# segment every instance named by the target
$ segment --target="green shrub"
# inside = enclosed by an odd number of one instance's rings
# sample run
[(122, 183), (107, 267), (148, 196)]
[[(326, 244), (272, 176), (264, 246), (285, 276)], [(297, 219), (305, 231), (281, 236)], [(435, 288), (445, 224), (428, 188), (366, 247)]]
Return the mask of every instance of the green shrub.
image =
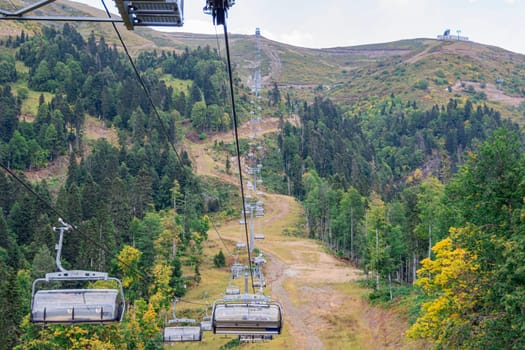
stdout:
[(223, 267), (226, 265), (225, 257), (221, 249), (218, 254), (216, 254), (213, 258), (214, 267), (218, 268)]
[(417, 89), (423, 90), (427, 90), (428, 88), (429, 83), (428, 82), (426, 79), (422, 79), (418, 81), (413, 86)]

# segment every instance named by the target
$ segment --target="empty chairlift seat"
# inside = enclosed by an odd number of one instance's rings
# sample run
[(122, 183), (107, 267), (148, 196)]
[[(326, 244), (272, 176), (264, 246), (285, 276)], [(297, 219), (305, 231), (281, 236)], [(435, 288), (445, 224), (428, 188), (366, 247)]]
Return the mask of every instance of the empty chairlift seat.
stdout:
[(260, 279), (254, 279), (253, 283), (253, 287), (256, 288), (266, 288), (266, 284), (264, 279), (262, 278)]
[(240, 293), (240, 288), (238, 286), (234, 286), (230, 285), (226, 287), (225, 292), (226, 295), (239, 295)]
[(245, 270), (245, 266), (242, 264), (238, 263), (234, 263), (232, 266), (231, 270), (232, 272), (232, 278), (235, 279), (236, 279), (241, 276), (241, 275)]
[(212, 326), (214, 334), (256, 335), (275, 335), (281, 333), (282, 325), (282, 309), (279, 303), (274, 300), (258, 295), (245, 294), (235, 298), (219, 300), (214, 303), (212, 318)]
[(163, 340), (165, 343), (176, 342), (197, 341), (201, 341), (202, 337), (202, 331), (200, 326), (182, 326), (178, 327), (168, 327), (164, 328), (163, 333)]
[(97, 323), (120, 322), (123, 310), (123, 302), (121, 299), (119, 291), (115, 289), (58, 289), (56, 290), (40, 290), (34, 293), (31, 316), (31, 322), (36, 323)]
[[(56, 264), (59, 271), (46, 273), (45, 278), (38, 278), (33, 281), (31, 295), (31, 311), (30, 322), (39, 324), (56, 323), (60, 324), (83, 323), (98, 323), (121, 322), (125, 311), (124, 293), (121, 281), (117, 278), (111, 277), (105, 272), (78, 270), (67, 270), (62, 267), (61, 256), (64, 234), (73, 227), (59, 218), (62, 227), (53, 227), (53, 231), (60, 232), (59, 241), (56, 247), (57, 252)], [(49, 289), (56, 283), (68, 282), (85, 283), (90, 281), (109, 281), (117, 285), (119, 289), (106, 288), (102, 289)], [(47, 284), (47, 289), (36, 288), (41, 284)]]
[(212, 325), (211, 316), (205, 316), (200, 323), (200, 327), (202, 331), (212, 331)]
[(179, 324), (179, 326), (164, 327), (162, 333), (164, 343), (191, 342), (198, 342), (202, 340), (202, 331), (201, 326), (182, 326), (182, 324), (195, 324), (195, 320), (187, 318), (176, 318), (176, 305), (179, 300), (180, 299), (174, 298), (173, 303), (173, 319), (166, 322), (169, 324)]

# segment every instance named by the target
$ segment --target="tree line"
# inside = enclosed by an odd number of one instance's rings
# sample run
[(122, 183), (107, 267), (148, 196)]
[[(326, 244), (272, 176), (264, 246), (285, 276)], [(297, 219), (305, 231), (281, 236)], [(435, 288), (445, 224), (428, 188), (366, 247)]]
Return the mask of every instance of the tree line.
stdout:
[[(0, 84), (0, 162), (28, 184), (23, 171), (43, 168), (60, 157), (69, 161), (65, 180), (54, 184), (45, 180), (30, 185), (36, 196), (3, 171), (0, 176), (0, 274), (3, 282), (0, 288), (0, 312), (8, 316), (0, 320), (0, 349), (68, 348), (77, 349), (162, 348), (160, 326), (174, 296), (182, 297), (190, 287), (200, 281), (199, 267), (202, 261), (202, 243), (207, 237), (209, 214), (224, 211), (233, 213), (230, 189), (201, 180), (194, 175), (188, 154), (175, 148), (184, 135), (179, 125), (188, 118), (196, 130), (206, 132), (229, 129), (230, 122), (225, 111), (222, 62), (217, 53), (208, 48), (167, 53), (143, 52), (136, 61), (159, 114), (158, 118), (135, 77), (126, 57), (92, 33), (86, 40), (72, 27), (66, 24), (60, 29), (44, 27), (41, 34), (30, 36), (24, 34), (3, 42), (13, 54), (0, 56), (0, 70), (7, 73)], [(54, 251), (56, 237), (51, 229), (57, 222), (57, 216), (50, 206), (77, 228), (66, 235), (62, 257), (64, 268), (104, 271), (121, 279), (125, 289), (129, 312), (122, 324), (100, 327), (87, 325), (68, 327), (58, 325), (42, 328), (29, 323), (31, 281), (55, 270)], [(84, 136), (87, 115), (97, 117), (117, 130), (118, 142), (112, 144), (106, 140), (88, 141)], [(21, 115), (22, 107), (30, 94), (39, 96), (35, 115)], [(188, 82), (189, 89), (174, 90), (167, 82), (181, 78)], [(30, 73), (17, 72), (15, 62), (22, 62)]]
[[(181, 52), (142, 52), (137, 59), (137, 65), (151, 97), (150, 101), (140, 85), (126, 57), (113, 46), (108, 46), (103, 37), (97, 38), (92, 32), (86, 40), (71, 26), (66, 23), (60, 30), (50, 27), (44, 27), (41, 35), (29, 37), (23, 34), (8, 42), (16, 48), (14, 55), (4, 54), (0, 55), (0, 69), (3, 85), (0, 90), (0, 121), (4, 127), (0, 131), (0, 160), (14, 169), (42, 168), (69, 150), (69, 145), (75, 146), (77, 152), (81, 152), (81, 134), (86, 114), (97, 117), (110, 125), (129, 132), (143, 143), (148, 140), (145, 133), (147, 129), (155, 128), (153, 136), (162, 141), (178, 142), (183, 136), (175, 131), (175, 123), (188, 118), (199, 132), (226, 131), (232, 126), (228, 111), (225, 84), (226, 78), (223, 61), (216, 52), (207, 47)], [(33, 91), (51, 93), (53, 97), (49, 102), (41, 94), (35, 122), (19, 118), (21, 108), (29, 93)], [(175, 88), (167, 82), (178, 79), (189, 82), (189, 89)], [(28, 73), (17, 73), (15, 61), (21, 61), (29, 69)], [(14, 92), (10, 83), (20, 82), (27, 86)], [(161, 121), (156, 116), (151, 103), (157, 106)]]
[(523, 218), (524, 139), (517, 125), (501, 117), (499, 113), (483, 104), (450, 100), (446, 106), (435, 106), (427, 111), (420, 111), (414, 102), (402, 103), (397, 97), (392, 96), (366, 112), (349, 110), (343, 111), (329, 100), (318, 98), (311, 104), (304, 103), (299, 109), (300, 127), (284, 123), (279, 138), (279, 142), (283, 180), (291, 185), (285, 188), (301, 200), (306, 212), (306, 227), (311, 237), (322, 241), (339, 256), (349, 259), (365, 271), (367, 283), (372, 287), (371, 300), (393, 300), (406, 293), (404, 287), (414, 284), (418, 302), (412, 306), (418, 310), (408, 336), (431, 340), (436, 348), (475, 349), (519, 349), (525, 346), (522, 335), (524, 322), (522, 276), (524, 231)]
[[(69, 154), (68, 178), (56, 188), (44, 181), (33, 186), (38, 195), (56, 207), (81, 230), (68, 236), (64, 256), (67, 267), (100, 269), (122, 278), (131, 304), (129, 316), (125, 323), (102, 329), (90, 326), (37, 328), (28, 323), (30, 281), (54, 269), (52, 228), (57, 217), (7, 175), (0, 176), (0, 233), (0, 274), (4, 282), (0, 288), (0, 311), (7, 316), (0, 321), (1, 347), (36, 348), (134, 347), (159, 348), (159, 315), (168, 307), (170, 295), (183, 295), (186, 287), (200, 280), (201, 244), (209, 227), (206, 215), (219, 211), (231, 213), (229, 192), (194, 176), (187, 152), (176, 153), (169, 145), (185, 137), (178, 126), (186, 118), (200, 134), (230, 129), (221, 58), (209, 47), (179, 52), (142, 52), (136, 61), (161, 115), (159, 120), (135, 79), (125, 57), (92, 33), (86, 40), (71, 26), (65, 25), (60, 29), (44, 28), (41, 35), (19, 37), (5, 42), (16, 55), (0, 55), (0, 71), (5, 72), (0, 90), (0, 160), (11, 169), (25, 170), (44, 167), (55, 158)], [(282, 176), (275, 187), (302, 200), (306, 213), (306, 223), (310, 236), (321, 240), (338, 255), (352, 260), (366, 272), (369, 284), (376, 289), (370, 298), (394, 299), (397, 286), (416, 282), (424, 301), (409, 336), (433, 339), (438, 347), (471, 348), (523, 348), (518, 334), (522, 323), (520, 277), (522, 237), (521, 218), (522, 139), (517, 127), (487, 105), (454, 101), (422, 111), (414, 101), (404, 101), (392, 95), (366, 111), (350, 108), (343, 110), (328, 99), (317, 97), (312, 103), (293, 101), (289, 92), (283, 97), (276, 83), (268, 94), (268, 106), (277, 114), (298, 113), (300, 126), (282, 121), (274, 150), (268, 153), (264, 168)], [(86, 114), (95, 116), (118, 129), (118, 145), (103, 140), (89, 144), (90, 153), (84, 153), (86, 141), (82, 134)], [(19, 117), (28, 93), (41, 92), (34, 121)], [(175, 90), (168, 82), (174, 79), (189, 81), (189, 89)], [(240, 88), (240, 112), (249, 110), (248, 94)], [(16, 70), (16, 60), (29, 67), (29, 75)], [(22, 79), (28, 88), (13, 90), (12, 84)], [(182, 275), (182, 266), (192, 267), (192, 276)], [(90, 244), (94, 239), (103, 243), (103, 251)], [(173, 241), (179, 254), (173, 256)], [(47, 102), (43, 93), (52, 94)]]

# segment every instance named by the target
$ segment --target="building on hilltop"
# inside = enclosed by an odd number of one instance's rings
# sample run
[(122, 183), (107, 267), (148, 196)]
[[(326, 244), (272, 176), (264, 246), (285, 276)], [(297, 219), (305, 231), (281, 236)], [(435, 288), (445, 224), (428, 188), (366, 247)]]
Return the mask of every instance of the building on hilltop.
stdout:
[(458, 35), (451, 35), (451, 33), (450, 29), (446, 29), (443, 34), (444, 35), (438, 35), (437, 38), (438, 40), (453, 41), (469, 41), (469, 38), (464, 36), (460, 36), (461, 30), (456, 30), (457, 34)]

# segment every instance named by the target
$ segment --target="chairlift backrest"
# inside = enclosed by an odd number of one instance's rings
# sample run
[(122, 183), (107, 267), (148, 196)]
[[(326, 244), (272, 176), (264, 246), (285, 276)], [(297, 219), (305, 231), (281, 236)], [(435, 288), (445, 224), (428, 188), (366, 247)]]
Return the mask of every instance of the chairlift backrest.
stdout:
[[(84, 323), (97, 323), (102, 324), (112, 322), (121, 322), (125, 312), (125, 302), (122, 284), (119, 279), (111, 277), (105, 272), (77, 270), (65, 270), (60, 263), (64, 232), (73, 227), (59, 219), (62, 226), (52, 230), (60, 232), (59, 242), (56, 246), (57, 253), (56, 261), (58, 272), (47, 273), (45, 278), (34, 279), (32, 286), (31, 312), (30, 321), (39, 324), (56, 323), (61, 324)], [(83, 282), (100, 280), (117, 282), (118, 289), (105, 288), (93, 289), (88, 288), (80, 289), (37, 289), (38, 284), (47, 284), (58, 281)]]
[(163, 330), (163, 342), (167, 343), (176, 342), (198, 341), (202, 341), (202, 330), (200, 326), (182, 326), (178, 327), (165, 327)]
[(210, 315), (208, 313), (208, 304), (206, 307), (206, 314), (202, 319), (200, 323), (200, 327), (202, 331), (212, 331), (212, 319)]
[(256, 288), (265, 288), (266, 286), (265, 280), (263, 279), (255, 279), (253, 282), (253, 287)]
[(121, 321), (124, 306), (118, 290), (114, 289), (59, 289), (57, 290), (39, 290), (33, 296), (31, 315), (30, 320), (34, 323), (44, 324), (51, 323), (60, 323), (64, 324), (75, 323), (102, 323), (117, 322)]
[(236, 286), (227, 286), (225, 292), (226, 295), (239, 295), (240, 293), (240, 288)]
[(211, 316), (206, 316), (208, 317), (204, 317), (200, 324), (200, 327), (202, 331), (212, 331), (212, 325)]
[(217, 300), (214, 304), (212, 318), (212, 327), (215, 334), (259, 335), (273, 335), (281, 333), (283, 321), (282, 316), (282, 309), (279, 303), (272, 299), (255, 295), (245, 294), (232, 298)]
[(257, 265), (266, 264), (267, 260), (266, 262), (266, 259), (261, 255), (258, 256), (253, 258), (253, 263)]
[(176, 315), (176, 305), (179, 300), (176, 298), (174, 298), (173, 303), (173, 319), (167, 321), (168, 324), (178, 324), (179, 326), (164, 327), (162, 334), (163, 338), (163, 342), (167, 343), (178, 342), (197, 341), (201, 341), (202, 337), (202, 331), (201, 326), (182, 326), (182, 324), (194, 324), (196, 323), (195, 319), (183, 318), (178, 318)]
[(238, 263), (234, 263), (232, 266), (231, 270), (232, 272), (232, 279), (235, 279), (239, 277), (244, 272), (245, 268), (246, 267), (242, 264)]

